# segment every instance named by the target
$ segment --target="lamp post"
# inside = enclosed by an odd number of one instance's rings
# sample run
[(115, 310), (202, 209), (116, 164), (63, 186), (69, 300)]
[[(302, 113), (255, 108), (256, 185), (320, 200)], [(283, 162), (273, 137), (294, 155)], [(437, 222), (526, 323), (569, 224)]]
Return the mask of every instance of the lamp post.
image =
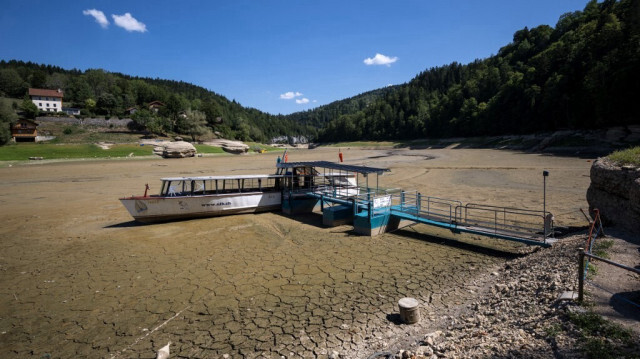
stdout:
[(543, 172), (543, 216), (546, 216), (546, 179), (549, 175), (549, 172), (545, 170)]

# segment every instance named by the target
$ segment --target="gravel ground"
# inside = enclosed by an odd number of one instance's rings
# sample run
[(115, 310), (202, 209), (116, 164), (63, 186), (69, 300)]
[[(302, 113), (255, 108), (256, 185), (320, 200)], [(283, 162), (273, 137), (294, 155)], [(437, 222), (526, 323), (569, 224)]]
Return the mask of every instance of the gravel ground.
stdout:
[[(579, 328), (569, 320), (569, 313), (584, 313), (589, 306), (579, 306), (575, 301), (558, 299), (564, 291), (577, 291), (577, 250), (586, 243), (583, 234), (563, 239), (550, 249), (539, 250), (524, 257), (507, 262), (504, 266), (483, 280), (483, 287), (476, 299), (459, 308), (457, 314), (441, 317), (429, 333), (411, 332), (410, 326), (399, 326), (399, 331), (408, 337), (403, 339), (401, 333), (396, 341), (388, 346), (388, 350), (371, 353), (370, 357), (423, 358), (581, 358), (586, 356), (580, 348), (581, 333)], [(639, 356), (640, 348), (640, 323), (636, 321), (633, 325), (632, 340), (636, 345), (631, 347), (620, 341), (602, 336), (602, 340), (626, 353), (631, 359)], [(640, 283), (636, 278), (631, 280), (635, 285), (636, 290), (640, 290)], [(608, 240), (621, 241), (609, 236)]]

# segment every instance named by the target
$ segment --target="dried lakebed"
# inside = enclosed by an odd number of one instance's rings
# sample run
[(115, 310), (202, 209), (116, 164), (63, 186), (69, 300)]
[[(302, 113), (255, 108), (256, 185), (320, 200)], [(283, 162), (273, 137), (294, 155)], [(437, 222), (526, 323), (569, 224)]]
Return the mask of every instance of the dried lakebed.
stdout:
[[(475, 278), (489, 275), (516, 251), (514, 246), (489, 240), (452, 242), (427, 237), (428, 227), (420, 226), (374, 238), (352, 235), (349, 227), (324, 228), (319, 214), (289, 218), (278, 213), (233, 216), (146, 226), (135, 226), (116, 198), (143, 191), (143, 184), (170, 175), (212, 173), (206, 168), (216, 168), (218, 173), (270, 173), (277, 154), (259, 156), (198, 158), (175, 161), (159, 160), (60, 163), (0, 168), (0, 211), (4, 217), (0, 235), (0, 358), (44, 357), (153, 358), (157, 350), (171, 341), (172, 357), (269, 357), (323, 357), (334, 351), (363, 358), (381, 348), (396, 320), (398, 299), (409, 295), (425, 303), (422, 326), (473, 296)], [(406, 185), (431, 194), (436, 188), (453, 198), (483, 200), (502, 205), (525, 185), (538, 183), (532, 176), (553, 165), (555, 178), (565, 179), (550, 189), (556, 200), (551, 203), (560, 219), (577, 217), (572, 209), (583, 205), (589, 165), (583, 160), (534, 156), (495, 151), (424, 151), (424, 155), (436, 154), (434, 161), (400, 155), (372, 160), (380, 152), (360, 150), (346, 153), (347, 159), (364, 158), (369, 165), (396, 163), (390, 176), (382, 176), (387, 187)], [(463, 169), (488, 168), (476, 174), (478, 182), (497, 162), (515, 185), (493, 192), (471, 182), (455, 186), (452, 181)], [(296, 160), (314, 160), (335, 157), (335, 151), (319, 149), (295, 153)], [(535, 207), (539, 202), (539, 190), (521, 197), (517, 201)], [(522, 163), (525, 169), (505, 170)], [(477, 244), (506, 250), (481, 249)]]
[[(29, 354), (62, 357), (152, 357), (158, 348), (172, 340), (172, 352), (185, 357), (214, 357), (223, 355), (255, 357), (262, 355), (269, 357), (290, 356), (315, 357), (335, 350), (341, 352), (355, 350), (365, 339), (379, 335), (378, 331), (397, 311), (396, 302), (400, 297), (413, 296), (435, 308), (461, 301), (460, 290), (467, 279), (501, 261), (499, 257), (471, 252), (437, 243), (390, 234), (376, 238), (349, 235), (348, 228), (321, 229), (321, 220), (312, 215), (304, 216), (310, 225), (295, 229), (287, 228), (290, 219), (272, 213), (157, 225), (152, 231), (165, 234), (153, 241), (126, 244), (121, 241), (94, 243), (91, 250), (83, 248), (89, 238), (73, 238), (67, 250), (46, 263), (33, 263), (15, 279), (22, 282), (17, 299), (10, 304), (12, 313), (3, 313), (2, 328), (5, 353), (21, 357)], [(218, 236), (211, 230), (180, 238), (178, 234), (194, 226), (202, 228), (226, 228), (230, 235)], [(180, 248), (170, 247), (161, 256), (146, 248), (177, 240), (184, 245)], [(137, 231), (142, 237), (148, 226), (115, 230)], [(94, 255), (96, 249), (105, 255), (99, 258)]]

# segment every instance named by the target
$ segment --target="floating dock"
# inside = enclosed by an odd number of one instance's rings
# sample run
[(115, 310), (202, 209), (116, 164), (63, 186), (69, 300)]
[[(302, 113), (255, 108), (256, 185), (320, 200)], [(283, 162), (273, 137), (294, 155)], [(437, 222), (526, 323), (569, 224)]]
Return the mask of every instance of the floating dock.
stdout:
[(330, 226), (352, 224), (356, 233), (373, 236), (417, 223), (448, 229), (454, 233), (467, 233), (545, 247), (551, 247), (553, 228), (553, 216), (550, 212), (470, 203), (464, 204), (460, 201), (427, 196), (415, 191), (406, 191), (402, 189), (381, 189), (378, 184), (378, 177), (390, 169), (349, 165), (325, 161), (285, 162), (277, 165), (278, 173), (286, 176), (285, 186), (282, 190), (282, 210), (287, 214), (293, 215), (299, 213), (311, 212), (320, 207), (323, 214), (323, 225)]

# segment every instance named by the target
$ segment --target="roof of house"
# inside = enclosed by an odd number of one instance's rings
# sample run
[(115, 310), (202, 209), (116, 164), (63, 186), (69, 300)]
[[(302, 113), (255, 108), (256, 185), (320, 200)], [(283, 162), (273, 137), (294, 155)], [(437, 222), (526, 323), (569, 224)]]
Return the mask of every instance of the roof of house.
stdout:
[(39, 124), (34, 121), (29, 119), (19, 119), (11, 126), (14, 128), (18, 128), (19, 124), (25, 122), (32, 124), (36, 126)]
[(62, 90), (58, 89), (58, 90), (43, 89), (29, 88), (29, 95), (32, 96), (56, 97), (63, 98), (63, 94)]
[(165, 106), (164, 103), (163, 103), (159, 101), (153, 101), (148, 104), (149, 107), (154, 106)]

